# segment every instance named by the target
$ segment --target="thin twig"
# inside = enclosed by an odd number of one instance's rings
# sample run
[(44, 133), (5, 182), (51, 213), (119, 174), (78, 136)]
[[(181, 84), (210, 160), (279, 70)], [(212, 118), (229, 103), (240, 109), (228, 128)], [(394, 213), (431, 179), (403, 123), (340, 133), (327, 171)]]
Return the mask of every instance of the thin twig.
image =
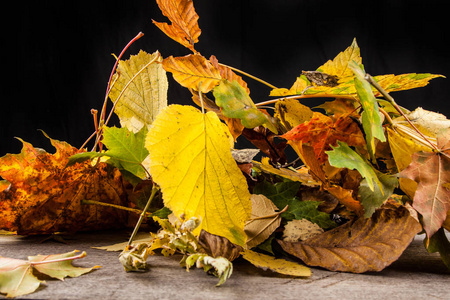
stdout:
[(254, 104), (258, 107), (275, 103), (282, 100), (295, 99), (299, 99), (318, 98), (332, 98), (351, 99), (355, 99), (350, 95), (337, 95), (317, 94), (312, 94), (304, 95), (306, 94), (302, 94), (300, 95), (296, 95), (284, 97), (282, 97), (261, 102)]
[[(138, 214), (141, 214), (142, 212), (141, 210), (137, 209), (130, 208), (122, 206), (109, 203), (102, 202), (93, 200), (81, 200), (81, 204), (86, 204), (97, 205), (114, 208), (131, 212)], [(148, 215), (146, 216), (150, 216), (153, 214), (149, 213), (145, 213)]]
[(151, 203), (159, 189), (159, 187), (155, 184), (154, 183), (151, 194), (144, 209), (141, 214), (130, 238), (127, 245), (126, 249), (130, 247), (132, 242), (136, 235), (144, 219), (148, 209), (149, 209)]
[(277, 89), (277, 87), (265, 81), (250, 74), (236, 68), (220, 63), (219, 64), (219, 65), (225, 67), (242, 74), (269, 87), (273, 89)]
[(388, 94), (386, 90), (385, 90), (380, 86), (378, 82), (376, 82), (372, 76), (368, 74), (366, 74), (364, 78), (381, 93), (386, 100), (390, 102), (393, 106), (405, 119), (409, 124), (426, 142), (431, 145), (431, 147), (437, 151), (439, 151), (439, 150), (436, 145), (429, 140), (409, 119), (404, 113), (402, 109), (398, 106), (393, 97)]

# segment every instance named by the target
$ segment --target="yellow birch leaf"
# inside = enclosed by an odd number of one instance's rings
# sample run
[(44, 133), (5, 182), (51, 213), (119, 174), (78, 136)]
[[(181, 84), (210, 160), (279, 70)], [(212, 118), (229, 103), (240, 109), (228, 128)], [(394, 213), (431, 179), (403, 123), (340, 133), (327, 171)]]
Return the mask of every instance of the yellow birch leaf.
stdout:
[[(149, 54), (141, 50), (137, 55), (132, 55), (129, 60), (119, 61), (117, 71), (113, 80), (114, 84), (109, 95), (110, 98), (113, 103), (117, 102), (115, 112), (118, 116), (122, 126), (135, 133), (139, 131), (144, 125), (150, 125), (161, 109), (167, 106), (167, 100), (168, 82), (166, 73), (159, 62), (163, 61), (158, 52)], [(132, 84), (128, 83), (132, 80)]]
[(209, 233), (225, 237), (235, 244), (244, 246), (246, 241), (244, 229), (245, 222), (249, 219), (251, 211), (250, 193), (244, 176), (238, 167), (231, 154), (229, 139), (230, 134), (227, 128), (213, 111), (203, 114), (197, 109), (191, 106), (170, 105), (160, 113), (151, 126), (146, 141), (146, 146), (150, 153), (150, 163), (149, 170), (153, 179), (161, 188), (165, 205), (178, 217), (184, 214), (185, 220), (194, 217), (201, 217), (201, 223), (194, 233), (203, 229)]
[(311, 270), (307, 267), (298, 263), (281, 259), (277, 259), (271, 256), (249, 250), (243, 250), (242, 257), (257, 267), (265, 270), (269, 269), (280, 274), (293, 276), (298, 277), (307, 277), (311, 276)]
[(207, 93), (220, 83), (221, 79), (220, 71), (214, 67), (212, 63), (200, 55), (188, 55), (183, 57), (175, 57), (171, 56), (163, 60), (162, 64), (165, 70), (172, 73), (175, 80), (182, 86), (198, 91), (201, 85), (201, 93)]

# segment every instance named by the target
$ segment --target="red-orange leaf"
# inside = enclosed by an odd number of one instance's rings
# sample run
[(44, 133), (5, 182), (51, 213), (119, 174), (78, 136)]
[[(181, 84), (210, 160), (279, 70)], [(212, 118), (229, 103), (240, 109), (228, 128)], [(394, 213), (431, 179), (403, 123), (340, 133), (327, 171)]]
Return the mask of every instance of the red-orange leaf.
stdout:
[(73, 232), (81, 230), (88, 230), (109, 228), (121, 226), (124, 222), (126, 215), (116, 209), (89, 205), (82, 205), (80, 201), (86, 199), (112, 203), (119, 205), (125, 205), (124, 192), (120, 172), (109, 167), (103, 162), (94, 167), (89, 162), (79, 163), (69, 167), (65, 167), (70, 156), (77, 153), (77, 149), (64, 142), (51, 140), (52, 145), (56, 148), (56, 154), (50, 154), (41, 149), (34, 148), (31, 144), (24, 142), (21, 154), (8, 154), (0, 158), (0, 175), (11, 183), (11, 188), (0, 192), (0, 229), (15, 231), (19, 234), (45, 234), (64, 231)]
[(172, 24), (153, 21), (154, 24), (159, 28), (168, 36), (182, 45), (190, 49), (191, 51), (196, 52), (193, 45), (198, 42), (198, 38), (201, 33), (201, 31), (198, 25), (198, 19), (199, 17), (195, 11), (192, 0), (157, 0), (158, 5), (164, 15), (170, 20)]
[(350, 146), (365, 145), (365, 139), (357, 123), (347, 115), (342, 115), (334, 119), (318, 112), (314, 112), (313, 116), (309, 122), (305, 122), (297, 126), (282, 136), (284, 138), (295, 144), (299, 142), (308, 144), (312, 146), (317, 159), (322, 163), (327, 160), (327, 156), (325, 152), (332, 149), (331, 146), (336, 146), (337, 140), (345, 142)]
[(447, 130), (438, 136), (437, 142), (442, 151), (437, 153), (431, 152), (418, 152), (413, 154), (412, 159), (412, 163), (400, 173), (400, 176), (414, 180), (418, 183), (413, 202), (413, 208), (417, 210), (423, 217), (423, 226), (429, 238), (442, 227), (447, 217), (447, 214), (450, 210), (450, 149), (448, 148), (450, 141), (450, 130)]

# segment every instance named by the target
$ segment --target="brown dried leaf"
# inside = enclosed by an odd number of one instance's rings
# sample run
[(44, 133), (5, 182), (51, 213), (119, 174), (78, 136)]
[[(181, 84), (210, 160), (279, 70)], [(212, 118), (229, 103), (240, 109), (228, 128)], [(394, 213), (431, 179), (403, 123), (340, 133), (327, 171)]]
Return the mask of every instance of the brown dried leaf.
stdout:
[(246, 245), (248, 249), (255, 247), (266, 240), (281, 224), (281, 212), (276, 212), (278, 209), (276, 205), (269, 199), (263, 195), (257, 195), (253, 194), (251, 197), (252, 207), (252, 211), (250, 220), (246, 224), (244, 228), (247, 235), (247, 241)]
[(207, 254), (215, 258), (218, 257), (223, 257), (231, 261), (235, 260), (236, 258), (240, 256), (243, 249), (241, 246), (231, 243), (227, 238), (220, 236), (212, 234), (202, 229), (198, 238), (199, 243), (203, 248)]
[(353, 222), (349, 222), (341, 226), (311, 238), (306, 241), (293, 243), (278, 241), (285, 251), (301, 259), (306, 265), (323, 267), (332, 271), (340, 271), (358, 273), (373, 271), (381, 271), (397, 259), (410, 243), (416, 234), (421, 231), (421, 226), (410, 214), (406, 208), (402, 207), (395, 209), (381, 209), (376, 211), (371, 218), (360, 218)]

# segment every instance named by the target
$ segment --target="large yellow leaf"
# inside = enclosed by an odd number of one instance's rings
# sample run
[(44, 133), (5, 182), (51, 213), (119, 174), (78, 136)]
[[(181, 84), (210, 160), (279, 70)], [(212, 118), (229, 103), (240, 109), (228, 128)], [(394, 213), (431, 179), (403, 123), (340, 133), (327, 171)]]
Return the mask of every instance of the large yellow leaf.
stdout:
[(232, 157), (229, 140), (230, 132), (213, 111), (203, 114), (192, 106), (170, 105), (160, 113), (150, 128), (146, 141), (146, 146), (150, 153), (150, 165), (149, 169), (153, 179), (161, 188), (165, 205), (173, 211), (179, 218), (183, 213), (186, 219), (193, 217), (201, 217), (202, 221), (200, 226), (197, 230), (203, 229), (210, 233), (225, 237), (235, 244), (243, 246), (247, 240), (244, 231), (244, 225), (246, 221), (250, 217), (251, 209), (250, 195), (245, 178)]
[(172, 73), (174, 78), (180, 85), (198, 91), (200, 86), (201, 93), (206, 93), (212, 90), (215, 86), (219, 84), (222, 79), (219, 70), (214, 67), (211, 62), (207, 60), (201, 55), (188, 55), (183, 57), (175, 57), (171, 56), (163, 60), (162, 64), (165, 70)]
[(141, 51), (136, 55), (132, 55), (129, 60), (123, 61), (119, 61), (117, 71), (113, 80), (115, 82), (109, 95), (112, 102), (117, 102), (115, 112), (119, 117), (121, 125), (131, 131), (136, 133), (145, 125), (150, 125), (161, 109), (167, 106), (167, 97), (168, 83), (166, 73), (159, 62), (163, 61), (158, 52), (151, 54)]
[(338, 76), (340, 82), (342, 78), (349, 77), (353, 77), (353, 71), (348, 67), (349, 62), (355, 61), (358, 65), (362, 63), (362, 59), (360, 55), (360, 49), (357, 43), (355, 38), (351, 45), (347, 49), (340, 53), (332, 60), (327, 61), (326, 63), (318, 68), (317, 71), (332, 75)]

